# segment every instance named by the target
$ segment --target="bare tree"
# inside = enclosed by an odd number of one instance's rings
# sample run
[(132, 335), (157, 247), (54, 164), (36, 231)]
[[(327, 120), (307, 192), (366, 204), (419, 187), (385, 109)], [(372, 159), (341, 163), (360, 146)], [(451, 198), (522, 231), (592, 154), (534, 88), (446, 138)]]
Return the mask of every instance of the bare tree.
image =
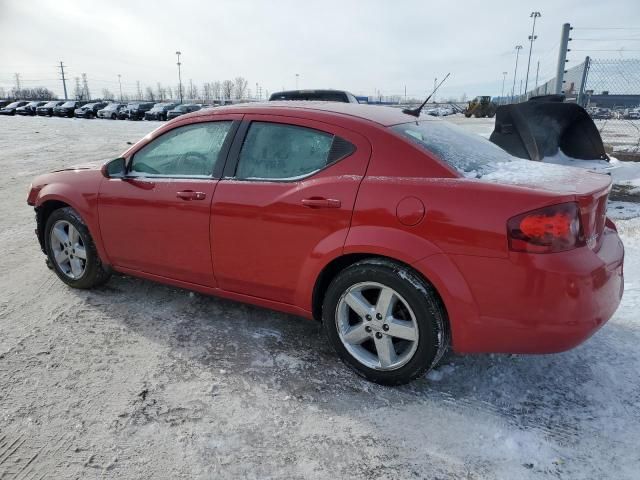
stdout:
[(213, 99), (217, 99), (218, 101), (221, 97), (222, 89), (221, 83), (219, 81), (215, 81), (212, 85), (212, 95)]
[(155, 101), (155, 96), (153, 90), (150, 86), (147, 86), (145, 90), (145, 99), (149, 101)]
[(164, 101), (166, 97), (166, 89), (163, 87), (162, 86), (160, 82), (158, 82), (157, 85), (157, 97), (159, 101)]
[(240, 76), (235, 78), (234, 83), (234, 93), (236, 99), (240, 99), (244, 98), (247, 92), (248, 81), (243, 77)]
[(223, 99), (227, 100), (232, 98), (233, 93), (234, 89), (234, 82), (231, 80), (225, 80), (224, 82), (223, 80), (221, 87), (222, 95)]
[(203, 85), (203, 100), (207, 102), (210, 102), (211, 98), (211, 83), (206, 81)]
[(2, 87), (0, 87), (0, 98), (6, 98), (6, 93), (4, 88)]
[(171, 86), (167, 86), (169, 87), (166, 87), (167, 97), (168, 100), (173, 100), (174, 98), (173, 91)]
[(114, 100), (115, 96), (113, 92), (112, 92), (106, 88), (105, 88), (103, 89), (102, 90), (102, 98), (105, 100)]

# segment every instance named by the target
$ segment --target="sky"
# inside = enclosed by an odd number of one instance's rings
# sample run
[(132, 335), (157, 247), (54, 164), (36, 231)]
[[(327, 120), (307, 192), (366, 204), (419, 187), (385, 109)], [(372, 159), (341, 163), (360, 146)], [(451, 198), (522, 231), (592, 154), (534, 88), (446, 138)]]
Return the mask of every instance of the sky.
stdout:
[(63, 60), (67, 77), (72, 79), (86, 73), (94, 97), (105, 87), (117, 93), (119, 73), (125, 93), (135, 93), (137, 85), (178, 84), (175, 51), (182, 51), (182, 81), (198, 84), (244, 76), (253, 93), (258, 83), (263, 93), (296, 88), (296, 73), (298, 88), (331, 88), (348, 90), (357, 95), (405, 95), (423, 98), (433, 87), (434, 79), (452, 73), (438, 93), (438, 98), (502, 94), (503, 72), (507, 72), (505, 86), (506, 93), (513, 87), (516, 45), (522, 45), (516, 79), (516, 92), (526, 73), (533, 11), (540, 11), (531, 61), (529, 87), (535, 82), (537, 64), (540, 60), (539, 83), (555, 76), (561, 28), (566, 21), (574, 26), (568, 65), (580, 63), (587, 54), (597, 58), (640, 58), (640, 0), (475, 1), (377, 0), (234, 1), (38, 0), (0, 0), (0, 87), (8, 90), (15, 85), (14, 73), (20, 73), (23, 87), (46, 86), (62, 97), (62, 84), (57, 66)]

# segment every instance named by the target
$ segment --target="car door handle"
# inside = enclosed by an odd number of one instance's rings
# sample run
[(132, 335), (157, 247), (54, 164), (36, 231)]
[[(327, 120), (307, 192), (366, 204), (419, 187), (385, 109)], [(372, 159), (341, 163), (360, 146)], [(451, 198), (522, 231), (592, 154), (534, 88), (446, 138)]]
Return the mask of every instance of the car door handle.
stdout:
[(337, 199), (330, 199), (319, 197), (313, 197), (311, 198), (306, 198), (301, 201), (302, 205), (309, 208), (341, 208), (341, 201)]
[(177, 197), (186, 200), (203, 200), (206, 198), (206, 194), (203, 192), (198, 192), (190, 190), (184, 190), (186, 191), (181, 191), (177, 192)]

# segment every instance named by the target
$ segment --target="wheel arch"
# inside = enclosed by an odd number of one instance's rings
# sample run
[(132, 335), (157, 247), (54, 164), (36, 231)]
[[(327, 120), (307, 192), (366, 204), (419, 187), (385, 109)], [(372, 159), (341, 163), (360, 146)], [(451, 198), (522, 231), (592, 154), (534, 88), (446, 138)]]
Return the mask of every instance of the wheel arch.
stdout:
[(314, 320), (321, 321), (322, 317), (322, 304), (328, 287), (331, 282), (340, 272), (354, 264), (364, 260), (379, 260), (390, 264), (394, 264), (408, 269), (417, 275), (432, 288), (443, 311), (448, 330), (450, 330), (448, 311), (442, 295), (436, 285), (420, 271), (411, 265), (398, 259), (382, 255), (367, 253), (348, 253), (335, 258), (323, 268), (317, 278), (312, 291), (312, 312)]

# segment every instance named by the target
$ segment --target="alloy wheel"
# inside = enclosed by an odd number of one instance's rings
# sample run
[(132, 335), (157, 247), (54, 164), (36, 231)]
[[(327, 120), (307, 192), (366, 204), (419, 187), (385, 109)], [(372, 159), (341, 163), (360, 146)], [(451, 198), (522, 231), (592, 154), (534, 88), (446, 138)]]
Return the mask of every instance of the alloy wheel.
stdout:
[(57, 267), (63, 274), (72, 279), (76, 280), (82, 277), (86, 269), (87, 258), (85, 245), (77, 229), (69, 222), (65, 220), (59, 220), (53, 225), (50, 235), (50, 244)]
[(419, 329), (414, 313), (406, 300), (395, 290), (385, 285), (374, 282), (364, 282), (353, 285), (344, 292), (337, 305), (335, 318), (339, 337), (347, 351), (360, 363), (375, 370), (395, 370), (409, 362), (416, 352), (419, 339)]

